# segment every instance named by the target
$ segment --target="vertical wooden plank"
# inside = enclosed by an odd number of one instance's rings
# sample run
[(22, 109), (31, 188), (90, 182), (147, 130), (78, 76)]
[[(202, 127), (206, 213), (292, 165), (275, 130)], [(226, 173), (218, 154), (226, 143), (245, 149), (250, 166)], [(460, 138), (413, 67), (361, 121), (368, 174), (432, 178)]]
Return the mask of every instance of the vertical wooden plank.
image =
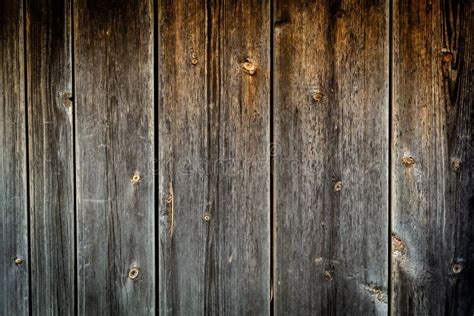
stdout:
[(357, 314), (364, 315), (383, 314), (387, 312), (388, 260), (388, 78), (388, 5), (386, 1), (353, 0), (335, 1), (274, 1), (274, 138), (276, 150), (274, 159), (275, 247), (274, 272), (275, 314), (292, 315), (342, 315)]
[(393, 294), (392, 307), (395, 315), (474, 315), (474, 193), (474, 130), (473, 93), (474, 39), (472, 32), (474, 25), (474, 1), (438, 1), (394, 1), (394, 11), (393, 110), (393, 149), (392, 153), (393, 193), (393, 234), (392, 238)]
[(206, 0), (183, 1), (179, 0), (172, 1), (158, 0), (158, 54), (159, 76), (158, 123), (159, 151), (159, 180), (158, 187), (160, 252), (159, 257), (159, 281), (160, 315), (182, 315), (203, 314), (204, 298), (207, 285), (205, 280), (208, 227), (203, 217), (207, 210), (209, 183), (207, 172), (208, 132), (208, 111), (206, 95), (207, 52), (206, 23)]
[(74, 29), (76, 116), (76, 149), (78, 256), (78, 310), (80, 315), (97, 314), (141, 315), (155, 313), (154, 181), (153, 46), (153, 12), (152, 1), (128, 1), (76, 0), (74, 4)]
[(27, 1), (27, 32), (28, 106), (29, 158), (31, 269), (32, 310), (36, 315), (74, 315), (74, 275), (75, 263), (74, 234), (74, 192), (72, 102), (72, 88), (70, 26), (70, 2), (66, 0)]
[(159, 2), (159, 76), (160, 80), (159, 117), (160, 170), (159, 175), (160, 237), (160, 313), (181, 315), (198, 314), (241, 315), (246, 314), (269, 315), (270, 297), (270, 251), (269, 150), (269, 1), (163, 1)]
[(24, 29), (23, 6), (22, 1), (0, 1), (0, 70), (1, 74), (0, 87), (0, 209), (0, 315), (27, 315), (29, 311), (28, 256), (28, 228), (27, 195), (26, 150), (25, 100), (24, 41)]

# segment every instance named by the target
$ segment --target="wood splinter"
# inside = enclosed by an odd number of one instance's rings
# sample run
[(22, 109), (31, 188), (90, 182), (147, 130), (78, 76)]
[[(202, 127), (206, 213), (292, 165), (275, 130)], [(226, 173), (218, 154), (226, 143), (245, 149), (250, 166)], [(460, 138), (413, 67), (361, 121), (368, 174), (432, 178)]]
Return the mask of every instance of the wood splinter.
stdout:
[(170, 180), (168, 194), (166, 202), (167, 206), (168, 222), (168, 230), (170, 237), (173, 235), (174, 225), (174, 199), (173, 186), (171, 181)]

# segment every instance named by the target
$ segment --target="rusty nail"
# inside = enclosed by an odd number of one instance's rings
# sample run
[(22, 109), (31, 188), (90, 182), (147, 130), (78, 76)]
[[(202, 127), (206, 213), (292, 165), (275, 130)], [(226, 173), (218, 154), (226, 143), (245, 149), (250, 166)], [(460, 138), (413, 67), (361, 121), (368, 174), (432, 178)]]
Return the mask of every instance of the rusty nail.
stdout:
[(458, 263), (454, 263), (456, 264), (453, 264), (452, 269), (453, 273), (458, 274), (462, 271), (463, 267), (462, 264)]
[(448, 49), (443, 49), (441, 52), (442, 57), (442, 61), (445, 63), (448, 63), (452, 61), (453, 57), (453, 53), (447, 50)]
[(140, 182), (141, 178), (139, 174), (134, 174), (131, 179), (131, 182), (136, 185), (137, 184)]
[(15, 258), (14, 262), (15, 262), (16, 265), (21, 265), (23, 262), (24, 261), (20, 258)]
[(337, 181), (334, 185), (334, 191), (337, 192), (342, 190), (343, 185), (341, 181)]
[(256, 73), (257, 67), (251, 60), (246, 59), (242, 65), (243, 69), (250, 75), (254, 75)]
[(139, 271), (138, 267), (133, 266), (131, 267), (130, 268), (128, 272), (128, 278), (132, 280), (136, 280), (137, 279), (139, 275)]
[(459, 172), (462, 166), (462, 161), (460, 159), (456, 158), (452, 158), (451, 163), (452, 170), (456, 172)]
[(405, 155), (401, 158), (401, 162), (405, 167), (409, 167), (415, 164), (415, 160), (414, 157), (408, 155)]
[(208, 222), (210, 221), (211, 217), (209, 213), (207, 212), (206, 211), (203, 215), (203, 219)]

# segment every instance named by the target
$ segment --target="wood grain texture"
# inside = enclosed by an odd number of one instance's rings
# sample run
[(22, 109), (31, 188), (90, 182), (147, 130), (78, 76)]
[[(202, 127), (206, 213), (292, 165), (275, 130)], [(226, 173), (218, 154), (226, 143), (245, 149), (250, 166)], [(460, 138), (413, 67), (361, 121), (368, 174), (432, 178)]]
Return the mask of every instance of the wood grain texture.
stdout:
[(31, 262), (31, 274), (32, 310), (34, 315), (74, 315), (75, 264), (74, 231), (74, 186), (72, 81), (71, 62), (71, 12), (70, 1), (60, 0), (27, 1), (27, 32), (28, 106), (29, 160)]
[(388, 262), (388, 119), (389, 104), (388, 65), (389, 60), (388, 41), (388, 4), (384, 1), (275, 1), (274, 14), (274, 138), (275, 145), (274, 170), (274, 248), (274, 309), (276, 315), (378, 315), (387, 313)]
[(270, 212), (269, 189), (270, 181), (269, 138), (269, 17), (270, 9), (268, 1), (164, 1), (159, 1), (159, 151), (160, 281), (160, 313), (168, 315), (262, 315), (269, 314), (270, 302)]
[[(25, 89), (24, 50), (24, 22), (22, 1), (0, 1), (0, 8), (0, 130), (0, 255), (0, 315), (25, 315), (29, 314), (28, 257), (28, 229), (26, 156)], [(22, 260), (16, 263), (15, 259)]]
[(74, 39), (76, 119), (76, 148), (78, 256), (78, 311), (80, 315), (98, 314), (129, 315), (151, 314), (155, 312), (155, 244), (154, 185), (153, 42), (153, 9), (151, 1), (124, 1), (79, 0), (74, 2)]
[(474, 176), (474, 109), (473, 105), (474, 89), (473, 75), (474, 55), (474, 1), (394, 1), (393, 52), (393, 143), (392, 147), (393, 201), (393, 295), (392, 308), (395, 315), (474, 315)]

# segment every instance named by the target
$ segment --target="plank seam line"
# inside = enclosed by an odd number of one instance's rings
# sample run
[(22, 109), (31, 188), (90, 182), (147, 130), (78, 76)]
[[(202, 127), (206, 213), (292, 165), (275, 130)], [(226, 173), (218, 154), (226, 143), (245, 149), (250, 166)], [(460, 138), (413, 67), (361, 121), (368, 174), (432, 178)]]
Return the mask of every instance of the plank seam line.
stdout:
[(158, 105), (159, 99), (159, 70), (158, 63), (159, 59), (158, 54), (159, 46), (158, 35), (159, 37), (158, 26), (158, 0), (152, 0), (153, 10), (153, 75), (152, 73), (154, 90), (153, 93), (153, 125), (154, 129), (153, 136), (154, 134), (153, 143), (153, 175), (154, 173), (153, 181), (154, 199), (153, 203), (154, 207), (154, 261), (155, 259), (154, 268), (154, 277), (155, 287), (154, 285), (155, 307), (154, 314), (159, 316), (160, 310), (160, 301), (159, 296), (160, 290), (159, 277), (160, 273), (159, 234), (159, 206), (160, 196), (157, 197), (157, 185), (159, 182), (159, 121)]
[(269, 146), (270, 180), (269, 182), (270, 188), (269, 192), (270, 198), (270, 252), (270, 315), (274, 315), (274, 304), (275, 300), (274, 281), (274, 262), (275, 252), (274, 248), (275, 244), (274, 240), (275, 236), (274, 229), (275, 216), (274, 203), (274, 156), (271, 149), (274, 145), (274, 107), (274, 99), (273, 101), (274, 93), (274, 29), (273, 31), (274, 19), (273, 0), (269, 0), (269, 52), (270, 62), (269, 60), (270, 71), (269, 104), (270, 107), (269, 112), (270, 116), (269, 123), (270, 142)]
[(29, 121), (28, 112), (28, 57), (27, 45), (28, 43), (27, 32), (27, 0), (22, 0), (22, 10), (23, 54), (23, 72), (24, 80), (23, 84), (24, 92), (24, 109), (25, 113), (24, 117), (25, 135), (25, 156), (24, 154), (26, 172), (25, 176), (26, 196), (26, 205), (27, 227), (27, 254), (28, 258), (27, 262), (28, 286), (28, 314), (32, 316), (32, 292), (31, 259), (32, 261), (31, 253), (31, 239), (30, 202), (30, 184), (29, 159), (30, 155), (29, 148), (29, 132), (28, 125)]
[(388, 256), (387, 297), (388, 301), (387, 308), (387, 314), (391, 316), (392, 290), (392, 243), (391, 239), (392, 229), (392, 142), (392, 132), (393, 94), (393, 82), (392, 82), (393, 66), (393, 0), (388, 0), (388, 52), (389, 56), (388, 67), (388, 124), (387, 128), (388, 130), (388, 176), (387, 192), (388, 204), (387, 231), (388, 229), (387, 240), (388, 244), (387, 251), (388, 249), (387, 258)]
[(79, 303), (78, 292), (78, 240), (77, 211), (77, 185), (76, 144), (76, 123), (77, 101), (76, 91), (75, 68), (75, 31), (74, 22), (75, 24), (74, 15), (74, 1), (71, 1), (69, 11), (70, 16), (69, 23), (70, 33), (69, 37), (71, 70), (71, 85), (73, 102), (72, 113), (72, 150), (73, 186), (73, 212), (74, 222), (73, 226), (74, 242), (74, 281), (73, 279), (74, 287), (74, 303), (74, 315), (78, 315)]

